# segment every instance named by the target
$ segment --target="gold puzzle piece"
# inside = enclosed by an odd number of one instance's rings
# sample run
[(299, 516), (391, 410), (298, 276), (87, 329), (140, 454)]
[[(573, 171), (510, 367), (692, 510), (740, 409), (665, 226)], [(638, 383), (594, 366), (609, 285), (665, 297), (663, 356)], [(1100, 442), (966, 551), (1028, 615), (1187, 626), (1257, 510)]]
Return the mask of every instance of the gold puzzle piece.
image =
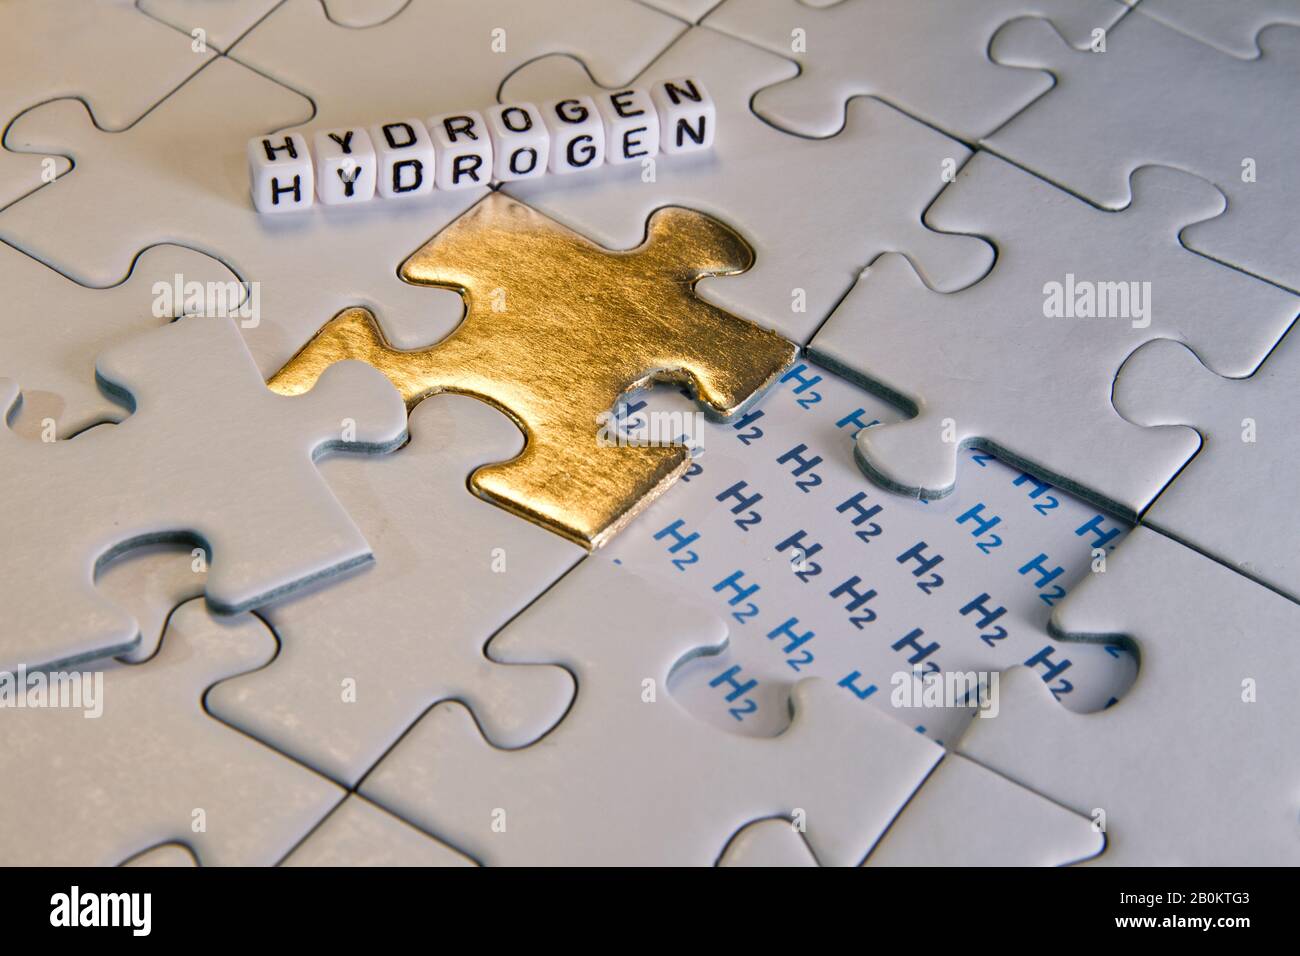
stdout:
[(753, 251), (737, 233), (704, 214), (684, 208), (663, 208), (649, 218), (646, 241), (632, 251), (609, 251), (505, 195), (493, 192), (409, 257), (399, 272), (407, 282), (458, 289), (467, 302), (467, 317), (449, 337), (427, 348), (407, 352), (389, 346), (370, 311), (354, 307), (336, 315), (270, 380), (270, 388), (286, 395), (308, 391), (326, 366), (344, 359), (362, 359), (385, 373), (403, 395), (409, 408), (439, 391), (461, 392), (489, 402), (513, 418), (526, 435), (526, 447), (515, 460), (477, 468), (469, 482), (478, 495), (591, 549), (601, 545), (683, 472), (689, 456), (682, 446), (609, 445), (598, 442), (598, 420), (624, 392), (654, 380), (687, 384), (711, 418), (729, 419), (760, 394), (793, 359), (797, 347), (776, 334), (702, 301), (693, 291), (700, 277), (741, 273), (753, 263)]

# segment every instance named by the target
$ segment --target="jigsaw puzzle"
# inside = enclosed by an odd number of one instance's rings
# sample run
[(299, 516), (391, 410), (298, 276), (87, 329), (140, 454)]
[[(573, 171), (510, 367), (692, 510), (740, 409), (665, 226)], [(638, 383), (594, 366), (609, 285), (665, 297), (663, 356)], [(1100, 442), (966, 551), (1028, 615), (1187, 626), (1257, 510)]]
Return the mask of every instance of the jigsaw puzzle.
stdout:
[[(170, 867), (426, 867), (502, 866), (1215, 866), (1300, 864), (1300, 765), (1294, 757), (1300, 574), (1294, 554), (1300, 202), (1296, 171), (1300, 4), (1278, 0), (0, 0), (0, 864), (114, 867), (121, 883)], [(610, 150), (633, 122), (615, 103), (691, 124), (695, 152)], [(276, 164), (320, 189), (290, 215), (259, 215), (258, 185)], [(374, 149), (374, 198), (351, 200), (370, 191), (328, 131)], [(1001, 881), (965, 880), (969, 895), (1008, 905)], [(1037, 877), (1015, 905), (1068, 898)], [(585, 134), (594, 150), (573, 176), (566, 144)], [(664, 83), (691, 80), (700, 99), (664, 100)], [(493, 131), (514, 137), (504, 165), (489, 158)], [(536, 168), (510, 167), (513, 149), (538, 149)], [(221, 900), (210, 873), (192, 899)], [(251, 170), (247, 143), (273, 146)]]

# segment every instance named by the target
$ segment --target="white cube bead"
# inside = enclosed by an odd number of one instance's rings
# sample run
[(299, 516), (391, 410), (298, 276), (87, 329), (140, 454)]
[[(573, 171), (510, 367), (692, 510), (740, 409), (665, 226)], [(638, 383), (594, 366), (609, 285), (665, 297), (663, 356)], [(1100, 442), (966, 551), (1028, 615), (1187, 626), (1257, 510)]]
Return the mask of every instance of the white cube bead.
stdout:
[(321, 202), (329, 205), (361, 203), (373, 199), (376, 190), (377, 170), (376, 153), (368, 133), (363, 128), (340, 128), (315, 133), (313, 140), (314, 167), (317, 193)]
[(369, 130), (377, 158), (377, 192), (385, 198), (402, 198), (426, 195), (433, 191), (435, 180), (435, 150), (425, 125), (419, 120), (409, 119), (374, 125)]
[(618, 91), (600, 94), (596, 99), (597, 108), (603, 123), (606, 142), (605, 161), (612, 165), (634, 162), (658, 154), (660, 146), (660, 128), (657, 110), (649, 94), (639, 89), (625, 89)]
[(661, 134), (661, 149), (666, 155), (708, 149), (713, 143), (716, 120), (716, 106), (701, 82), (693, 78), (685, 77), (658, 82), (651, 89), (651, 96), (659, 115)]
[(475, 110), (437, 115), (428, 121), (429, 131), (434, 142), (437, 159), (436, 185), (438, 189), (449, 190), (488, 185), (493, 176), (493, 152), (490, 134), (482, 114)]
[(247, 148), (252, 196), (255, 207), (261, 213), (293, 211), (312, 207), (314, 200), (314, 183), (312, 159), (305, 138), (299, 133), (256, 137), (249, 141)]
[(485, 114), (494, 153), (494, 178), (502, 182), (537, 177), (545, 174), (549, 159), (550, 138), (539, 109), (531, 103), (497, 105), (486, 110)]
[(598, 167), (604, 162), (606, 143), (603, 123), (591, 96), (576, 96), (542, 104), (541, 110), (543, 119), (551, 140), (548, 168), (552, 173), (565, 174)]

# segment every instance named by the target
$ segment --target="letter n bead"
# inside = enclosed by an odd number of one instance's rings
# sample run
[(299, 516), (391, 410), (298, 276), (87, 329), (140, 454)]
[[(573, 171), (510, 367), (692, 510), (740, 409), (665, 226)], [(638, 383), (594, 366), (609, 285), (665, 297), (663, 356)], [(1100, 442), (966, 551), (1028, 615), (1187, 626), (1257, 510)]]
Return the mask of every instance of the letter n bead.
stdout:
[(659, 114), (661, 130), (661, 149), (666, 155), (708, 149), (712, 146), (716, 121), (716, 107), (711, 97), (700, 82), (692, 78), (679, 78), (659, 82), (652, 87), (651, 96)]
[(312, 158), (305, 138), (299, 133), (256, 137), (249, 141), (247, 148), (252, 194), (255, 207), (260, 213), (295, 211), (312, 206), (314, 201), (314, 179)]

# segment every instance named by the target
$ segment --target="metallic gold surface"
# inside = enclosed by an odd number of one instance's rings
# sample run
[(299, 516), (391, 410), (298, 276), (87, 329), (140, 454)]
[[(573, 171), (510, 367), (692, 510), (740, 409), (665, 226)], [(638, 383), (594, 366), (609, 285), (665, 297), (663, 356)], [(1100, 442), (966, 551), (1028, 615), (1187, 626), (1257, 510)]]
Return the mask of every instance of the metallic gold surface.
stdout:
[(509, 414), (526, 434), (526, 447), (516, 460), (479, 467), (469, 481), (477, 494), (591, 549), (602, 544), (672, 482), (688, 463), (683, 446), (614, 446), (598, 444), (598, 419), (627, 390), (652, 380), (685, 382), (711, 417), (728, 419), (761, 393), (792, 360), (797, 347), (779, 336), (702, 301), (693, 292), (698, 278), (742, 272), (752, 264), (753, 252), (738, 234), (702, 213), (680, 208), (663, 208), (650, 217), (643, 245), (628, 251), (608, 251), (505, 195), (493, 192), (404, 262), (399, 273), (408, 282), (458, 289), (466, 299), (467, 317), (450, 336), (425, 350), (399, 351), (388, 345), (370, 312), (356, 307), (339, 313), (272, 378), (270, 388), (287, 395), (307, 391), (330, 363), (358, 358), (383, 371), (402, 393), (409, 408), (431, 394), (445, 390), (476, 396)]

